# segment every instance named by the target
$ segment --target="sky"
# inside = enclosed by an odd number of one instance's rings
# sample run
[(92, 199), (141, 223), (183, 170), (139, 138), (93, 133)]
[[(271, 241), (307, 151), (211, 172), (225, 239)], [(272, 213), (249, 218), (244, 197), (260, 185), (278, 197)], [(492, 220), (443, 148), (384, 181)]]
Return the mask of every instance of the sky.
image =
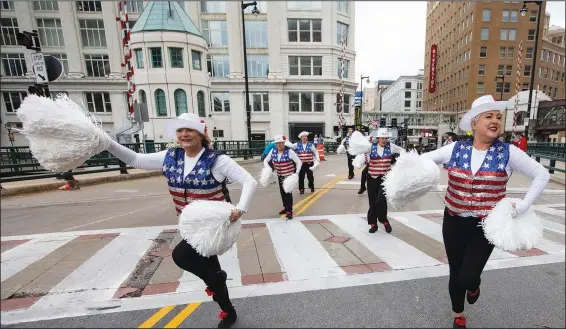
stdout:
[[(355, 71), (355, 77), (359, 87), (360, 76), (369, 76), (371, 86), (378, 80), (395, 80), (402, 75), (416, 75), (420, 69), (424, 69), (424, 56), (426, 20), (426, 1), (355, 1), (355, 48), (356, 52)], [(551, 14), (550, 24), (565, 27), (565, 1), (548, 1), (546, 9), (547, 13)], [(366, 87), (366, 79), (364, 79), (364, 87)]]

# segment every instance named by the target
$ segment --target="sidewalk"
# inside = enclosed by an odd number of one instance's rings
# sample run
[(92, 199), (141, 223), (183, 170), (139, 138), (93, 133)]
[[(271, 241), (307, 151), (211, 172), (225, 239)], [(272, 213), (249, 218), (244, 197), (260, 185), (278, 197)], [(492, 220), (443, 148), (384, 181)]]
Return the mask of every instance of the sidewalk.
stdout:
[[(120, 170), (106, 172), (76, 175), (73, 177), (79, 182), (79, 186), (84, 186), (101, 184), (126, 180), (137, 179), (159, 176), (163, 173), (160, 170), (152, 171), (140, 169), (128, 169), (128, 174), (120, 174)], [(66, 184), (66, 180), (59, 180), (55, 178), (46, 178), (42, 179), (37, 179), (2, 183), (3, 188), (0, 193), (1, 196), (4, 197), (55, 190)], [(259, 161), (259, 157), (249, 160), (235, 159), (237, 163), (241, 165), (245, 164), (254, 163)]]

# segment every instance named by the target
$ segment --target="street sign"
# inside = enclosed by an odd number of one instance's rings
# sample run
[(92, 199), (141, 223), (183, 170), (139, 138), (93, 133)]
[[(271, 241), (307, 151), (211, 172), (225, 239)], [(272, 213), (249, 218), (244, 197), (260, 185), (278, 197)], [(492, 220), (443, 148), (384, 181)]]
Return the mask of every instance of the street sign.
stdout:
[(32, 54), (31, 56), (33, 68), (35, 75), (36, 83), (41, 84), (47, 83), (49, 81), (43, 53), (37, 52)]
[(355, 99), (354, 106), (361, 106), (362, 96), (363, 96), (363, 92), (359, 91), (356, 91), (355, 94)]

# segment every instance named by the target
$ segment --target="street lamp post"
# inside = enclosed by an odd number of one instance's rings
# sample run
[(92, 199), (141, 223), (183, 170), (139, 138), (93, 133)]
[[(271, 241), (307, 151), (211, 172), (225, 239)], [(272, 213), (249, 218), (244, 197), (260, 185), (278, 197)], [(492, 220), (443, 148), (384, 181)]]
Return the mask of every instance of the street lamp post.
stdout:
[(503, 96), (504, 86), (505, 76), (503, 75), (499, 75), (495, 77), (495, 81), (497, 82), (501, 81), (500, 101), (503, 101)]
[(251, 151), (252, 146), (251, 139), (251, 110), (249, 102), (249, 89), (248, 78), (247, 55), (246, 37), (245, 26), (245, 19), (244, 12), (246, 8), (250, 6), (254, 6), (251, 12), (255, 15), (259, 14), (259, 10), (257, 8), (257, 2), (255, 1), (247, 3), (241, 2), (242, 31), (243, 43), (243, 55), (244, 69), (245, 91), (245, 98), (246, 114), (247, 126), (248, 148), (248, 153), (250, 158), (254, 157)]
[(541, 19), (542, 5), (542, 1), (523, 1), (523, 6), (520, 11), (522, 17), (526, 16), (528, 10), (526, 6), (527, 3), (533, 3), (537, 4), (538, 8), (537, 23), (535, 37), (535, 43), (533, 57), (533, 61), (531, 70), (531, 74), (529, 90), (529, 94), (527, 108), (527, 114), (528, 120), (525, 126), (524, 135), (529, 141), (532, 138), (529, 138), (528, 126), (530, 122), (530, 115), (531, 111), (532, 97), (534, 85), (534, 80), (536, 69), (536, 63), (538, 55), (538, 48), (540, 25)]

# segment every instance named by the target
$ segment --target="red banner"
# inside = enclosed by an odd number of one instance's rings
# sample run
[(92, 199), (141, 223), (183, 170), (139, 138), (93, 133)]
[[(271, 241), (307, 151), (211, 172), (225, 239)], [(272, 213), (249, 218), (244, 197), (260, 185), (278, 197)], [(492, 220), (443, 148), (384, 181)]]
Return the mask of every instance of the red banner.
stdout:
[(436, 71), (437, 51), (437, 45), (433, 44), (431, 47), (430, 65), (429, 84), (429, 93), (435, 93), (436, 89)]

